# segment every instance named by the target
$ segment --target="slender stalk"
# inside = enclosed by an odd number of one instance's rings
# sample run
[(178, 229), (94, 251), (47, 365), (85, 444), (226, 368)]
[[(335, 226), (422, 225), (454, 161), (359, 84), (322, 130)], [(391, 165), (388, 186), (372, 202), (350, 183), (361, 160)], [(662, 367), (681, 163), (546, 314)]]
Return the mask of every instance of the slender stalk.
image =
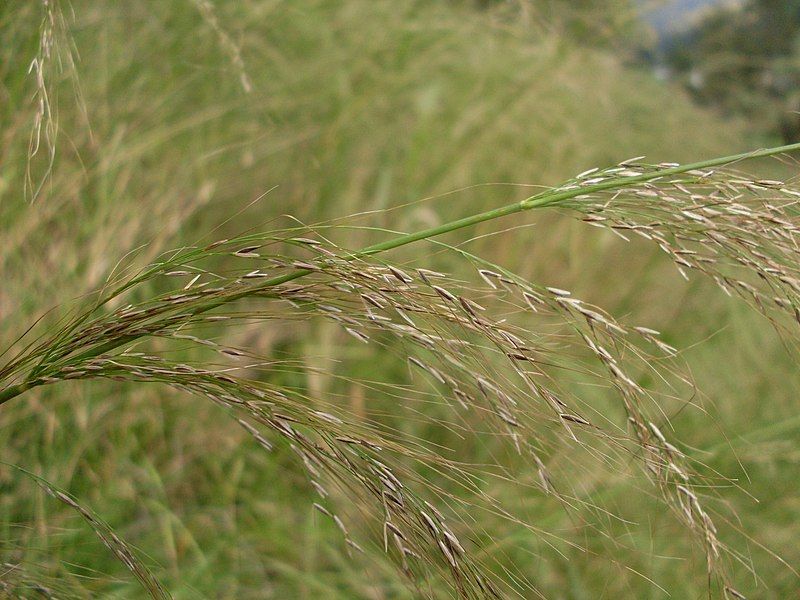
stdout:
[[(355, 251), (345, 258), (352, 260), (377, 254), (419, 241), (431, 238), (524, 211), (551, 206), (576, 197), (597, 192), (623, 188), (669, 176), (726, 165), (748, 159), (771, 156), (800, 150), (800, 143), (763, 149), (666, 168), (634, 176), (613, 178), (596, 184), (560, 190), (547, 190), (517, 202), (415, 232), (402, 235)], [(76, 355), (74, 359), (80, 362), (106, 353), (146, 335), (142, 334), (121, 337)], [(310, 269), (300, 269), (275, 277), (259, 284), (259, 288), (272, 287), (304, 277), (312, 273)], [(29, 380), (0, 391), (0, 405), (40, 384)], [(249, 295), (253, 291), (248, 289), (215, 302), (198, 307), (191, 313), (195, 316)]]
[(23, 393), (32, 387), (32, 386), (26, 383), (11, 386), (1, 391), (0, 392), (0, 404), (4, 403), (9, 400)]

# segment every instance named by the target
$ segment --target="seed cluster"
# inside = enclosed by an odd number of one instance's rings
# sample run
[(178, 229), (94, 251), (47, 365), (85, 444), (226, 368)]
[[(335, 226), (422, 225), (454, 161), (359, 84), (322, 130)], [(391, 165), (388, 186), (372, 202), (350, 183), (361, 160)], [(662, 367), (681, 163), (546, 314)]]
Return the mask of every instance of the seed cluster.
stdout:
[[(656, 243), (672, 260), (683, 277), (688, 278), (688, 272), (694, 271), (712, 278), (725, 293), (742, 297), (771, 320), (775, 311), (784, 313), (792, 320), (800, 322), (800, 227), (797, 223), (798, 206), (800, 195), (793, 184), (775, 180), (753, 179), (737, 171), (722, 170), (690, 171), (679, 176), (667, 177), (630, 188), (590, 194), (572, 200), (566, 205), (584, 214), (583, 220), (594, 226), (608, 229), (627, 240), (627, 235), (635, 235)], [(577, 186), (613, 177), (636, 176), (652, 170), (651, 166), (627, 163), (621, 167), (605, 170), (591, 180), (578, 180)]]
[[(366, 512), (379, 522), (383, 548), (416, 584), (437, 572), (447, 576), (461, 598), (502, 597), (504, 586), (472, 550), (466, 524), (448, 520), (432, 501), (443, 495), (416, 472), (414, 465), (435, 469), (496, 514), (506, 513), (482, 487), (489, 478), (507, 476), (491, 466), (465, 464), (423, 440), (407, 440), (379, 418), (357, 419), (332, 402), (322, 408), (301, 391), (270, 381), (286, 362), (219, 341), (219, 325), (273, 324), (314, 319), (333, 320), (355, 343), (375, 346), (407, 360), (410, 378), (427, 380), (428, 398), (444, 401), (450, 418), (441, 422), (457, 433), (505, 441), (535, 469), (539, 495), (560, 500), (566, 510), (581, 501), (574, 492), (575, 475), (558, 478), (547, 467), (560, 450), (597, 452), (609, 463), (636, 455), (666, 502), (706, 549), (709, 574), (718, 577), (728, 597), (742, 597), (730, 584), (724, 548), (703, 497), (712, 486), (694, 473), (690, 458), (666, 437), (659, 397), (640, 383), (640, 373), (653, 372), (676, 392), (693, 384), (680, 370), (676, 350), (649, 327), (628, 325), (561, 288), (531, 284), (499, 267), (460, 251), (475, 267), (475, 276), (467, 283), (440, 271), (388, 263), (338, 248), (307, 229), (221, 240), (202, 248), (181, 249), (137, 273), (111, 281), (86, 310), (63, 320), (57, 330), (22, 347), (0, 369), (4, 400), (33, 387), (74, 379), (103, 379), (161, 383), (222, 405), (261, 447), (269, 451), (282, 443), (296, 454), (320, 500), (313, 506), (339, 529), (349, 550), (362, 551), (348, 525), (348, 511)], [(795, 206), (800, 194), (783, 182), (749, 179), (729, 171), (684, 173), (618, 189), (600, 190), (597, 185), (674, 167), (641, 165), (635, 158), (611, 169), (586, 171), (558, 190), (588, 190), (559, 204), (580, 213), (582, 220), (622, 236), (637, 235), (660, 246), (686, 277), (692, 270), (711, 277), (725, 292), (742, 296), (782, 328), (781, 314), (800, 321), (800, 283)], [(628, 421), (625, 426), (589, 403), (569, 381), (571, 373), (613, 391)], [(138, 563), (126, 546), (67, 495), (52, 493), (78, 511), (138, 578)], [(176, 362), (163, 350), (176, 347), (206, 357), (210, 351), (222, 361)], [(123, 306), (138, 290), (169, 289)], [(411, 405), (413, 393), (399, 386), (401, 400)], [(342, 512), (343, 499), (358, 501)], [(519, 523), (535, 531), (536, 523)]]

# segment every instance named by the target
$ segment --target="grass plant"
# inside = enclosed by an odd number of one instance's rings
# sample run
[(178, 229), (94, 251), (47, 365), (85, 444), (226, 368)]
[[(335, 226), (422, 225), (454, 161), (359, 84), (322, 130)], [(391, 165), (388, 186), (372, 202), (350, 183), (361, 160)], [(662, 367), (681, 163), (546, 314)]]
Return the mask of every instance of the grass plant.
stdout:
[[(373, 260), (394, 249), (528, 210), (563, 206), (593, 224), (635, 234), (659, 245), (685, 275), (688, 269), (710, 276), (727, 293), (741, 295), (779, 325), (778, 311), (799, 322), (795, 207), (800, 191), (781, 181), (755, 179), (717, 167), (800, 149), (797, 144), (684, 165), (643, 165), (632, 159), (612, 168), (586, 171), (562, 185), (513, 204), (352, 251), (331, 245), (323, 228), (298, 228), (220, 240), (206, 246), (177, 249), (132, 276), (113, 272), (85, 309), (64, 318), (58, 329), (37, 337), (29, 333), (5, 351), (0, 405), (36, 387), (68, 380), (106, 379), (167, 385), (223, 406), (267, 450), (275, 444), (267, 435), (282, 438), (305, 465), (310, 483), (321, 498), (314, 506), (338, 525), (348, 547), (362, 552), (330, 497), (329, 485), (381, 525), (384, 547), (421, 593), (435, 571), (463, 598), (537, 593), (536, 582), (521, 575), (507, 581), (494, 575), (446, 523), (447, 518), (414, 487), (436, 494), (438, 486), (419, 473), (430, 469), (470, 496), (468, 501), (450, 490), (444, 496), (451, 502), (498, 512), (521, 527), (531, 527), (481, 490), (489, 478), (502, 476), (502, 464), (467, 465), (423, 440), (409, 440), (376, 419), (353, 421), (336, 406), (322, 411), (290, 385), (271, 384), (239, 371), (271, 374), (287, 367), (248, 348), (233, 348), (201, 336), (209, 322), (267, 322), (317, 315), (334, 321), (359, 342), (384, 346), (399, 341), (410, 363), (436, 382), (450, 427), (469, 437), (474, 429), (462, 423), (462, 411), (478, 413), (480, 421), (499, 439), (511, 444), (537, 474), (539, 493), (555, 495), (568, 511), (578, 500), (574, 483), (563, 491), (547, 467), (547, 436), (574, 441), (575, 450), (597, 452), (604, 463), (637, 455), (666, 503), (705, 549), (709, 574), (727, 597), (741, 597), (727, 575), (732, 563), (748, 567), (743, 557), (728, 553), (703, 498), (718, 484), (710, 477), (695, 479), (692, 460), (661, 432), (670, 423), (656, 396), (627, 372), (626, 362), (643, 362), (655, 377), (691, 386), (691, 379), (664, 361), (678, 352), (649, 328), (624, 326), (601, 310), (573, 297), (569, 291), (527, 283), (495, 264), (477, 271), (487, 286), (477, 298), (450, 276), (420, 267), (411, 275), (394, 265)], [(593, 361), (580, 361), (580, 372), (615, 390), (627, 421), (622, 423), (564, 390), (560, 371), (578, 368), (563, 361), (568, 337), (592, 355)], [(481, 302), (499, 303), (492, 291), (504, 289), (502, 303), (527, 313), (544, 313), (560, 330), (548, 336), (504, 325), (506, 319), (489, 316)], [(246, 361), (246, 366), (211, 366), (214, 362), (175, 362), (167, 350), (147, 350), (148, 339), (212, 348), (224, 356)], [(167, 594), (132, 558), (134, 554), (115, 535), (110, 546), (156, 598)], [(189, 280), (155, 297), (136, 300), (136, 288), (157, 278)], [(219, 255), (233, 255), (247, 265), (240, 270), (219, 272), (209, 265)], [(62, 492), (52, 492), (93, 523), (93, 517)], [(465, 259), (484, 267), (480, 258), (454, 249)]]
[[(797, 588), (797, 497), (788, 484), (798, 469), (795, 360), (798, 295), (796, 144), (686, 164), (657, 162), (715, 155), (744, 145), (737, 123), (724, 123), (606, 52), (569, 37), (596, 20), (576, 4), (547, 22), (533, 7), (476, 9), (471, 3), (299, 2), (27, 3), (0, 8), (1, 101), (0, 260), (7, 284), (0, 286), (0, 414), (3, 593), (26, 597), (310, 598), (661, 597), (787, 595)], [(638, 151), (656, 158), (621, 160)]]

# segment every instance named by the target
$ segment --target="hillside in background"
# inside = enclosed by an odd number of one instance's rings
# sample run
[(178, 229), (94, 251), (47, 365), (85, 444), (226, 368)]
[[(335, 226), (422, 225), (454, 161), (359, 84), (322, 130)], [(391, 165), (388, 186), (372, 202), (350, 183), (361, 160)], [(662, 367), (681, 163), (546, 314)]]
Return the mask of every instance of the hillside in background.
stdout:
[(643, 19), (655, 29), (660, 40), (665, 41), (672, 36), (695, 26), (705, 15), (722, 8), (732, 8), (742, 4), (741, 0), (655, 0), (638, 0), (637, 4), (641, 7)]
[(728, 6), (723, 4), (702, 12), (702, 17), (662, 38), (659, 51), (652, 56), (678, 82), (682, 83), (701, 105), (713, 108), (723, 115), (744, 117), (751, 126), (788, 143), (800, 139), (800, 5), (793, 0), (749, 0)]

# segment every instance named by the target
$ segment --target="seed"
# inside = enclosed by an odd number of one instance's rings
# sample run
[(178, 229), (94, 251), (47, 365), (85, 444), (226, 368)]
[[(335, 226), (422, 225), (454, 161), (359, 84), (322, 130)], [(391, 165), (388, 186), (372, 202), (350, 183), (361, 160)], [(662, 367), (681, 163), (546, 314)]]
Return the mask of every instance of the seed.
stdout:
[(450, 564), (453, 568), (457, 568), (457, 564), (455, 558), (445, 543), (441, 540), (437, 540), (439, 546), (445, 556)]
[(395, 311), (404, 319), (408, 324), (415, 328), (416, 327), (416, 323), (407, 315), (407, 313), (398, 307), (395, 307)]
[(346, 332), (356, 339), (364, 343), (369, 343), (369, 337), (365, 334), (361, 332), (350, 327), (345, 327)]
[(599, 170), (597, 166), (587, 170), (575, 176), (575, 179), (581, 179)]
[(365, 552), (361, 546), (351, 539), (346, 537), (345, 541), (347, 544), (359, 552), (363, 554)]
[(659, 429), (654, 423), (650, 422), (648, 424), (650, 428), (656, 436), (662, 443), (666, 443), (666, 439)]
[(462, 296), (458, 297), (459, 302), (467, 313), (474, 317), (478, 317), (476, 311), (486, 311), (485, 307), (482, 306)]
[(314, 480), (310, 480), (310, 483), (321, 497), (325, 498), (329, 495), (327, 491), (324, 487)]
[(191, 279), (183, 289), (187, 290), (193, 286), (201, 276), (203, 274), (199, 273), (192, 279)]
[(482, 269), (477, 271), (484, 281), (493, 289), (497, 289), (496, 285), (492, 279), (498, 279), (501, 277), (498, 273), (488, 270)]
[(551, 287), (546, 287), (547, 290), (553, 294), (560, 297), (566, 297), (571, 296), (571, 292), (559, 288)]
[(386, 521), (385, 523), (385, 527), (390, 530), (397, 536), (402, 539), (405, 539), (405, 537), (401, 530), (393, 523), (390, 521)]
[(569, 421), (584, 425), (591, 425), (588, 421), (578, 416), (566, 413), (561, 413), (559, 416), (563, 419)]
[(342, 420), (337, 417), (326, 412), (318, 411), (313, 411), (313, 414), (324, 420), (334, 424), (339, 425), (343, 424)]
[(369, 304), (377, 308), (381, 309), (385, 308), (385, 304), (383, 300), (379, 297), (374, 295), (365, 293), (361, 295), (362, 299)]
[(502, 406), (497, 408), (498, 415), (504, 422), (513, 427), (519, 427), (520, 425), (518, 421), (505, 409)]
[(320, 270), (319, 266), (315, 265), (315, 264), (303, 261), (293, 261), (292, 266), (298, 269), (313, 271), (318, 271)]
[(745, 596), (733, 588), (727, 585), (726, 585), (724, 589), (727, 594), (729, 594), (738, 600), (747, 600)]
[(349, 536), (348, 535), (347, 529), (341, 519), (336, 515), (335, 516), (334, 514), (333, 519), (336, 524), (342, 532), (345, 537)]
[(413, 282), (413, 278), (412, 278), (404, 272), (397, 268), (390, 265), (388, 268), (391, 272), (400, 282), (405, 283), (409, 283)]
[(447, 276), (446, 274), (422, 268), (418, 268), (417, 272), (420, 276), (420, 277), (425, 283), (430, 284), (429, 281), (430, 278), (446, 278)]
[(252, 257), (256, 257), (260, 256), (254, 252), (262, 246), (258, 245), (249, 246), (239, 249), (233, 253), (238, 256)]
[(444, 526), (442, 532), (448, 543), (448, 545), (458, 554), (463, 555), (467, 554), (463, 547), (455, 536)]
[(689, 479), (688, 475), (672, 462), (669, 462), (668, 465), (673, 471), (675, 471), (682, 480), (687, 482), (690, 480)]
[(438, 528), (432, 518), (424, 511), (420, 510), (419, 513), (428, 528), (434, 536), (438, 536), (439, 532)]
[(432, 287), (436, 293), (444, 299), (453, 303), (457, 303), (457, 298), (451, 293), (445, 289), (439, 286), (434, 285), (430, 287)]
[(534, 312), (538, 312), (537, 305), (544, 305), (545, 303), (543, 299), (539, 296), (531, 292), (523, 291), (523, 296), (525, 300), (528, 305)]

